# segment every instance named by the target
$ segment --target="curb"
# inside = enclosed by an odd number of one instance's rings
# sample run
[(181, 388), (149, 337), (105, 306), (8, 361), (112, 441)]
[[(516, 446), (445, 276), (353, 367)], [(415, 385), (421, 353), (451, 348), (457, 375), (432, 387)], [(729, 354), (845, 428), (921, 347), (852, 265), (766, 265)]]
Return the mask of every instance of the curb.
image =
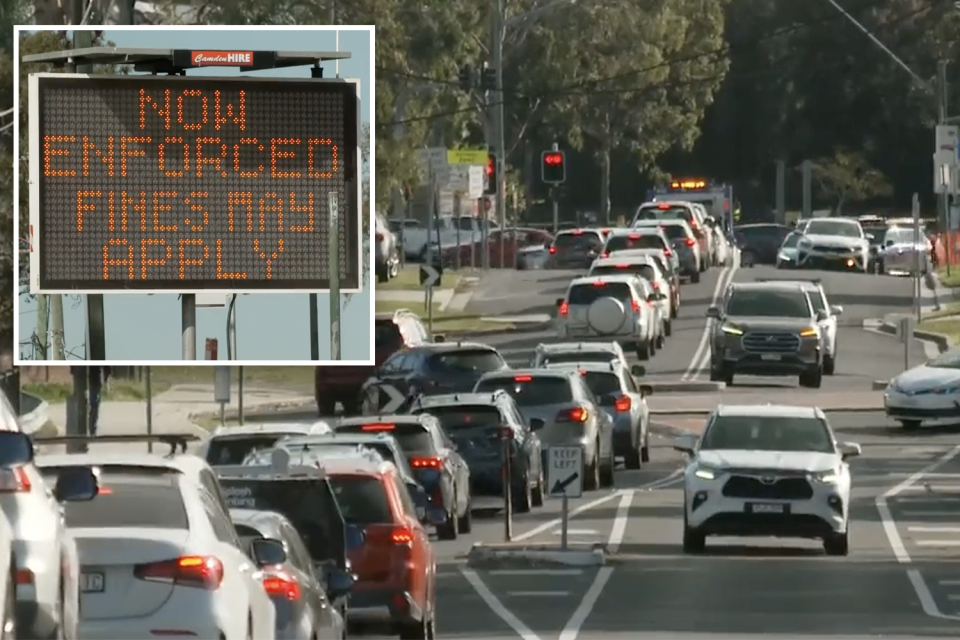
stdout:
[(726, 387), (725, 382), (669, 381), (660, 382), (654, 381), (645, 381), (641, 378), (639, 382), (641, 386), (650, 386), (653, 390), (655, 396), (658, 393), (711, 393), (723, 391)]
[[(921, 330), (916, 330), (913, 332), (914, 338), (934, 343), (938, 348), (942, 354), (951, 348), (950, 339), (945, 335), (933, 332)], [(877, 328), (880, 332), (890, 335), (897, 335), (897, 330), (896, 326), (884, 320)]]
[[(316, 410), (312, 400), (301, 399), (254, 405), (244, 410), (244, 419), (250, 419), (262, 415), (269, 415), (274, 416), (287, 413), (293, 414), (300, 413), (311, 408)], [(188, 419), (192, 422), (210, 419), (219, 419), (219, 412), (207, 411), (188, 414)], [(239, 409), (232, 408), (225, 411), (224, 416), (226, 420), (233, 420), (239, 418)]]
[(889, 380), (874, 380), (872, 383), (872, 390), (877, 391), (881, 391), (886, 389), (889, 384)]
[(573, 548), (563, 551), (556, 545), (486, 545), (482, 543), (475, 543), (467, 554), (467, 565), (476, 568), (488, 568), (492, 565), (496, 566), (521, 564), (526, 565), (552, 565), (578, 567), (604, 566), (607, 560), (605, 551), (601, 545), (590, 548)]

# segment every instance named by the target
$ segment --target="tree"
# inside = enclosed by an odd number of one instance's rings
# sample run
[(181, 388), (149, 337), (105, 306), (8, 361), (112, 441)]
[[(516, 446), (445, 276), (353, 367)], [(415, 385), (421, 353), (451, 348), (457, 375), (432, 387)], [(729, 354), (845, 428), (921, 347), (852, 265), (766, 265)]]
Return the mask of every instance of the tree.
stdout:
[(844, 150), (837, 150), (832, 157), (816, 159), (812, 163), (812, 177), (819, 185), (824, 196), (833, 200), (836, 214), (841, 215), (846, 202), (863, 202), (881, 196), (892, 196), (892, 189), (884, 175), (869, 164), (862, 154)]

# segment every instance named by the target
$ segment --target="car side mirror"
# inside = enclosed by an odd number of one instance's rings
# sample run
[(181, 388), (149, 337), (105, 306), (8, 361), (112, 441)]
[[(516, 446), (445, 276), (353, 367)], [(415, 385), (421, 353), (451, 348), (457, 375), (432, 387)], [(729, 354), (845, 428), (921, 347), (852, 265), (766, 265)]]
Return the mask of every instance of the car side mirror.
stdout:
[(687, 454), (692, 455), (695, 449), (697, 440), (695, 435), (683, 435), (678, 437), (674, 440), (673, 447), (676, 451)]
[(889, 247), (894, 245), (894, 242), (891, 240), (887, 240), (884, 244), (885, 247)]
[(840, 316), (842, 315), (844, 311), (843, 306), (839, 305), (834, 305), (830, 307), (832, 314), (836, 316)]
[(653, 390), (652, 386), (648, 385), (639, 385), (639, 389), (641, 396), (645, 398), (653, 395)]
[(721, 315), (720, 309), (715, 306), (711, 306), (707, 309), (706, 316), (707, 318), (720, 319)]
[(862, 452), (860, 444), (849, 442), (839, 443), (838, 449), (843, 460), (855, 457), (860, 456)]
[(872, 241), (876, 239), (874, 234), (869, 234), (869, 233), (865, 236), (868, 240)]
[(55, 499), (59, 502), (80, 502), (92, 500), (99, 493), (99, 480), (92, 467), (82, 466), (61, 467), (53, 491)]
[(646, 375), (646, 370), (643, 365), (635, 364), (630, 367), (630, 373), (635, 377), (642, 377)]
[(286, 550), (283, 544), (280, 540), (269, 538), (259, 538), (253, 540), (251, 544), (251, 556), (257, 566), (261, 568), (286, 563), (288, 556)]
[(415, 482), (407, 483), (407, 488), (414, 503), (419, 521), (423, 524), (427, 524), (426, 514), (426, 510), (429, 504), (428, 496), (422, 486)]
[(829, 317), (826, 311), (827, 310), (820, 310), (816, 312), (816, 317), (817, 321), (823, 321), (827, 319)]
[(328, 596), (332, 601), (346, 596), (351, 592), (356, 580), (355, 576), (351, 573), (337, 568), (328, 572), (326, 583), (326, 590)]
[(347, 524), (345, 527), (345, 546), (348, 551), (362, 547), (365, 541), (365, 535), (363, 529), (356, 525), (352, 524)]
[(555, 305), (558, 309), (564, 302), (564, 298), (557, 298), (555, 302)]
[(538, 418), (531, 418), (529, 422), (530, 429), (535, 432), (541, 430), (545, 425), (545, 420)]
[(32, 440), (27, 434), (17, 431), (0, 431), (0, 465), (7, 466), (18, 466), (31, 463), (35, 457), (35, 451)]

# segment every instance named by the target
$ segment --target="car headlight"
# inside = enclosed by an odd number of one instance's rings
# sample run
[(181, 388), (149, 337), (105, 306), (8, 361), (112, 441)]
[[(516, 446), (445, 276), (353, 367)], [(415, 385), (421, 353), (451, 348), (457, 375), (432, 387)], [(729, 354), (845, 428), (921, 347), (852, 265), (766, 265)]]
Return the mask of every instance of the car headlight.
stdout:
[(737, 327), (732, 325), (727, 324), (722, 326), (721, 329), (726, 335), (741, 336), (744, 334), (744, 331)]
[(694, 474), (697, 477), (706, 480), (713, 480), (717, 478), (720, 474), (719, 470), (704, 466), (699, 466), (696, 470)]
[(802, 337), (815, 337), (819, 335), (819, 331), (817, 327), (811, 326), (805, 328), (801, 330), (799, 335)]
[(898, 380), (895, 378), (888, 383), (887, 390), (897, 392), (902, 392), (902, 389), (900, 385)]
[(836, 469), (812, 474), (813, 478), (817, 481), (826, 484), (835, 484), (839, 479), (840, 475)]

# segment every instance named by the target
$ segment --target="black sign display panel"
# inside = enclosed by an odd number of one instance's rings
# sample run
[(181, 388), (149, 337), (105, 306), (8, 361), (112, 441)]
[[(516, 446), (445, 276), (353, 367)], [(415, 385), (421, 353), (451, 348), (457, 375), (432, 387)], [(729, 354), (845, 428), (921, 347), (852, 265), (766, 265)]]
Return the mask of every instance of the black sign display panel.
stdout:
[(266, 290), (320, 290), (329, 288), (330, 193), (336, 193), (341, 287), (352, 290), (360, 286), (360, 236), (357, 84), (342, 81), (148, 76), (89, 77), (64, 75), (38, 77), (33, 111), (39, 117), (39, 197), (34, 240), (39, 256), (39, 290), (117, 291)]

